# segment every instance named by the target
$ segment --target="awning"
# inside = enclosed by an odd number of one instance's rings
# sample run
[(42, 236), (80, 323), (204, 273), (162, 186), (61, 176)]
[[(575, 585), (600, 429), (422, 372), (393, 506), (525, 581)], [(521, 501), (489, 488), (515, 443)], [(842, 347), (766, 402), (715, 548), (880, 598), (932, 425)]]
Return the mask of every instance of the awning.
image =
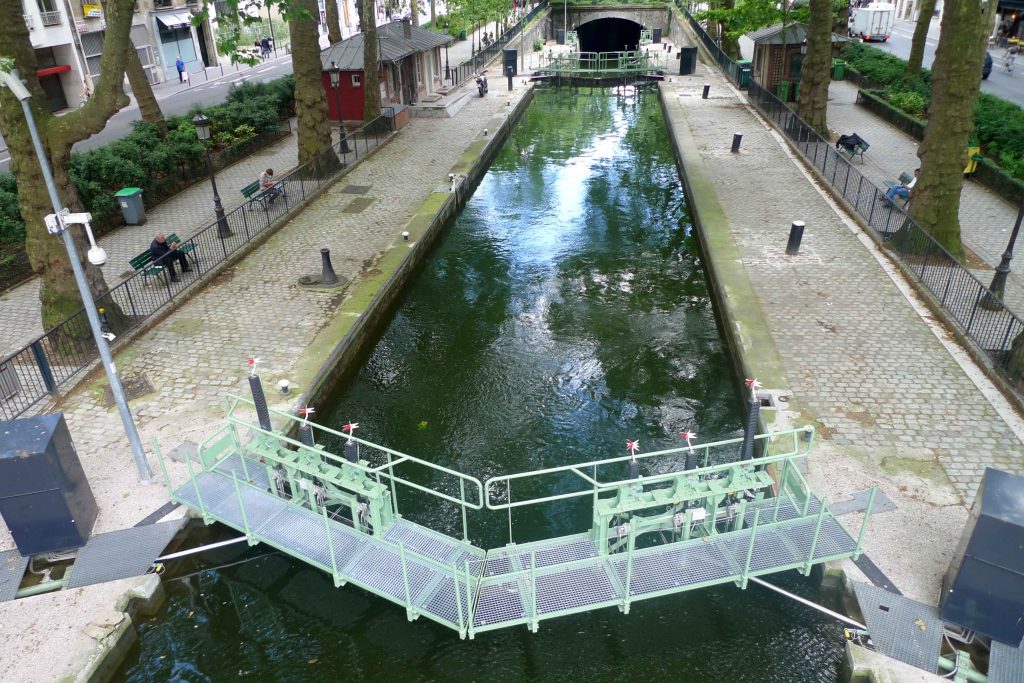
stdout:
[(51, 67), (45, 68), (37, 71), (37, 77), (41, 77), (53, 75), (69, 71), (71, 71), (71, 65), (58, 65)]
[(191, 24), (192, 14), (189, 12), (169, 12), (165, 13), (160, 13), (155, 15), (159, 22), (169, 29), (173, 29), (185, 27)]

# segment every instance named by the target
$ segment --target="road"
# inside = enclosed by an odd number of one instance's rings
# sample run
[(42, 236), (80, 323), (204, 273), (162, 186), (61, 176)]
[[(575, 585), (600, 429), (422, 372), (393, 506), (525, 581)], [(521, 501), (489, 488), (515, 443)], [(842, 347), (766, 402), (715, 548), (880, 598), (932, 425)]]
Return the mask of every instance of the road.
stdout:
[[(166, 82), (152, 87), (165, 116), (187, 113), (195, 105), (206, 106), (221, 103), (225, 99), (230, 88), (233, 84), (245, 81), (266, 82), (293, 72), (290, 54), (252, 67), (240, 66), (236, 72), (234, 67), (224, 67), (224, 77), (220, 77), (220, 69), (206, 69), (210, 80), (205, 82), (202, 74), (195, 75), (192, 82), (200, 84), (187, 87), (175, 82)], [(131, 131), (133, 122), (140, 119), (139, 111), (133, 100), (132, 104), (113, 116), (102, 131), (75, 145), (73, 151), (83, 151), (105, 144), (122, 137)], [(5, 143), (0, 139), (0, 170), (9, 171), (10, 156)]]

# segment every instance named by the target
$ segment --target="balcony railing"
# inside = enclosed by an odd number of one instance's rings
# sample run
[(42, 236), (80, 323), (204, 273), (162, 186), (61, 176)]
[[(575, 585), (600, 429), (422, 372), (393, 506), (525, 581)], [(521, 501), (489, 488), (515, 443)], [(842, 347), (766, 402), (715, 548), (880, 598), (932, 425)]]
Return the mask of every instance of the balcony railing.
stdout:
[(27, 28), (31, 31), (35, 29), (35, 23), (32, 15), (28, 14), (23, 15)]
[(40, 15), (43, 26), (56, 26), (62, 24), (62, 15), (60, 11), (56, 11), (40, 12)]

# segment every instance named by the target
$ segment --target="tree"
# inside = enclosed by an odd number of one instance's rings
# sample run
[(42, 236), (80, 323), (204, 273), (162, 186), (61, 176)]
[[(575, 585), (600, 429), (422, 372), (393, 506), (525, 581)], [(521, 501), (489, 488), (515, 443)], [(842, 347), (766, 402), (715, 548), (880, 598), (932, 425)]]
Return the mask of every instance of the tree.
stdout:
[(317, 0), (292, 0), (287, 11), (288, 24), (292, 48), (292, 61), (295, 80), (295, 106), (298, 123), (297, 133), (298, 163), (302, 164), (322, 154), (331, 148), (331, 131), (329, 126), (326, 93), (322, 83), (322, 71), (317, 24), (314, 18), (318, 13)]
[(913, 75), (919, 73), (922, 66), (925, 44), (929, 27), (935, 10), (936, 0), (921, 0), (919, 8), (919, 14), (914, 31), (910, 53), (908, 58), (907, 75)]
[(926, 131), (917, 153), (921, 163), (921, 173), (911, 193), (910, 212), (920, 225), (956, 257), (962, 254), (959, 219), (960, 197), (969, 139), (973, 128), (973, 106), (979, 92), (983, 59), (995, 3), (976, 0), (945, 0), (940, 36), (932, 69), (932, 94)]
[[(108, 0), (105, 10), (106, 31), (100, 65), (101, 74), (92, 97), (80, 108), (57, 118), (50, 113), (38, 78), (36, 58), (25, 23), (20, 20), (22, 9), (20, 0), (0, 0), (0, 8), (6, 8), (8, 20), (0, 24), (0, 52), (18, 69), (32, 96), (30, 104), (52, 170), (60, 201), (73, 211), (83, 211), (82, 203), (68, 173), (71, 149), (74, 144), (102, 130), (111, 116), (128, 101), (120, 87), (131, 43), (129, 38), (134, 0)], [(52, 213), (52, 206), (20, 103), (5, 88), (0, 94), (0, 130), (9, 148), (12, 172), (17, 180), (19, 209), (26, 225), (26, 249), (33, 271), (41, 276), (40, 296), (43, 326), (47, 329), (77, 312), (82, 305), (68, 257), (61, 240), (47, 234), (43, 216)], [(86, 278), (93, 295), (101, 298), (108, 290), (100, 269), (83, 260)], [(83, 258), (87, 249), (81, 230), (72, 230)], [(108, 314), (118, 315), (112, 304), (107, 304)]]
[(368, 123), (380, 115), (381, 107), (379, 88), (379, 72), (378, 39), (374, 9), (374, 3), (370, 0), (362, 0), (360, 4), (360, 21), (364, 39), (363, 77), (364, 99), (364, 122)]
[(797, 114), (826, 138), (829, 134), (826, 117), (831, 61), (831, 30), (833, 23), (833, 0), (810, 0), (810, 14), (807, 29), (807, 50), (802, 63), (800, 85), (797, 103)]
[(161, 137), (165, 136), (168, 130), (164, 116), (158, 102), (155, 97), (133, 43), (129, 40), (129, 45), (125, 71), (140, 111), (143, 120), (156, 125)]
[(325, 19), (327, 26), (329, 43), (332, 45), (341, 42), (342, 38), (337, 0), (325, 0), (326, 15)]

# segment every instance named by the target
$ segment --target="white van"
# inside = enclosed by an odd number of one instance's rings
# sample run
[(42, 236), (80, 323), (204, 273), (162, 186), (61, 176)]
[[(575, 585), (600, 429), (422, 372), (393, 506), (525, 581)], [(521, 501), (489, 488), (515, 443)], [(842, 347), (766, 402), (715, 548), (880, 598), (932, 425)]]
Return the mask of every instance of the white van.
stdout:
[(855, 9), (850, 22), (849, 33), (850, 37), (860, 37), (864, 42), (877, 41), (885, 42), (890, 38), (894, 21), (895, 11), (895, 5), (886, 3), (872, 3), (867, 6)]

